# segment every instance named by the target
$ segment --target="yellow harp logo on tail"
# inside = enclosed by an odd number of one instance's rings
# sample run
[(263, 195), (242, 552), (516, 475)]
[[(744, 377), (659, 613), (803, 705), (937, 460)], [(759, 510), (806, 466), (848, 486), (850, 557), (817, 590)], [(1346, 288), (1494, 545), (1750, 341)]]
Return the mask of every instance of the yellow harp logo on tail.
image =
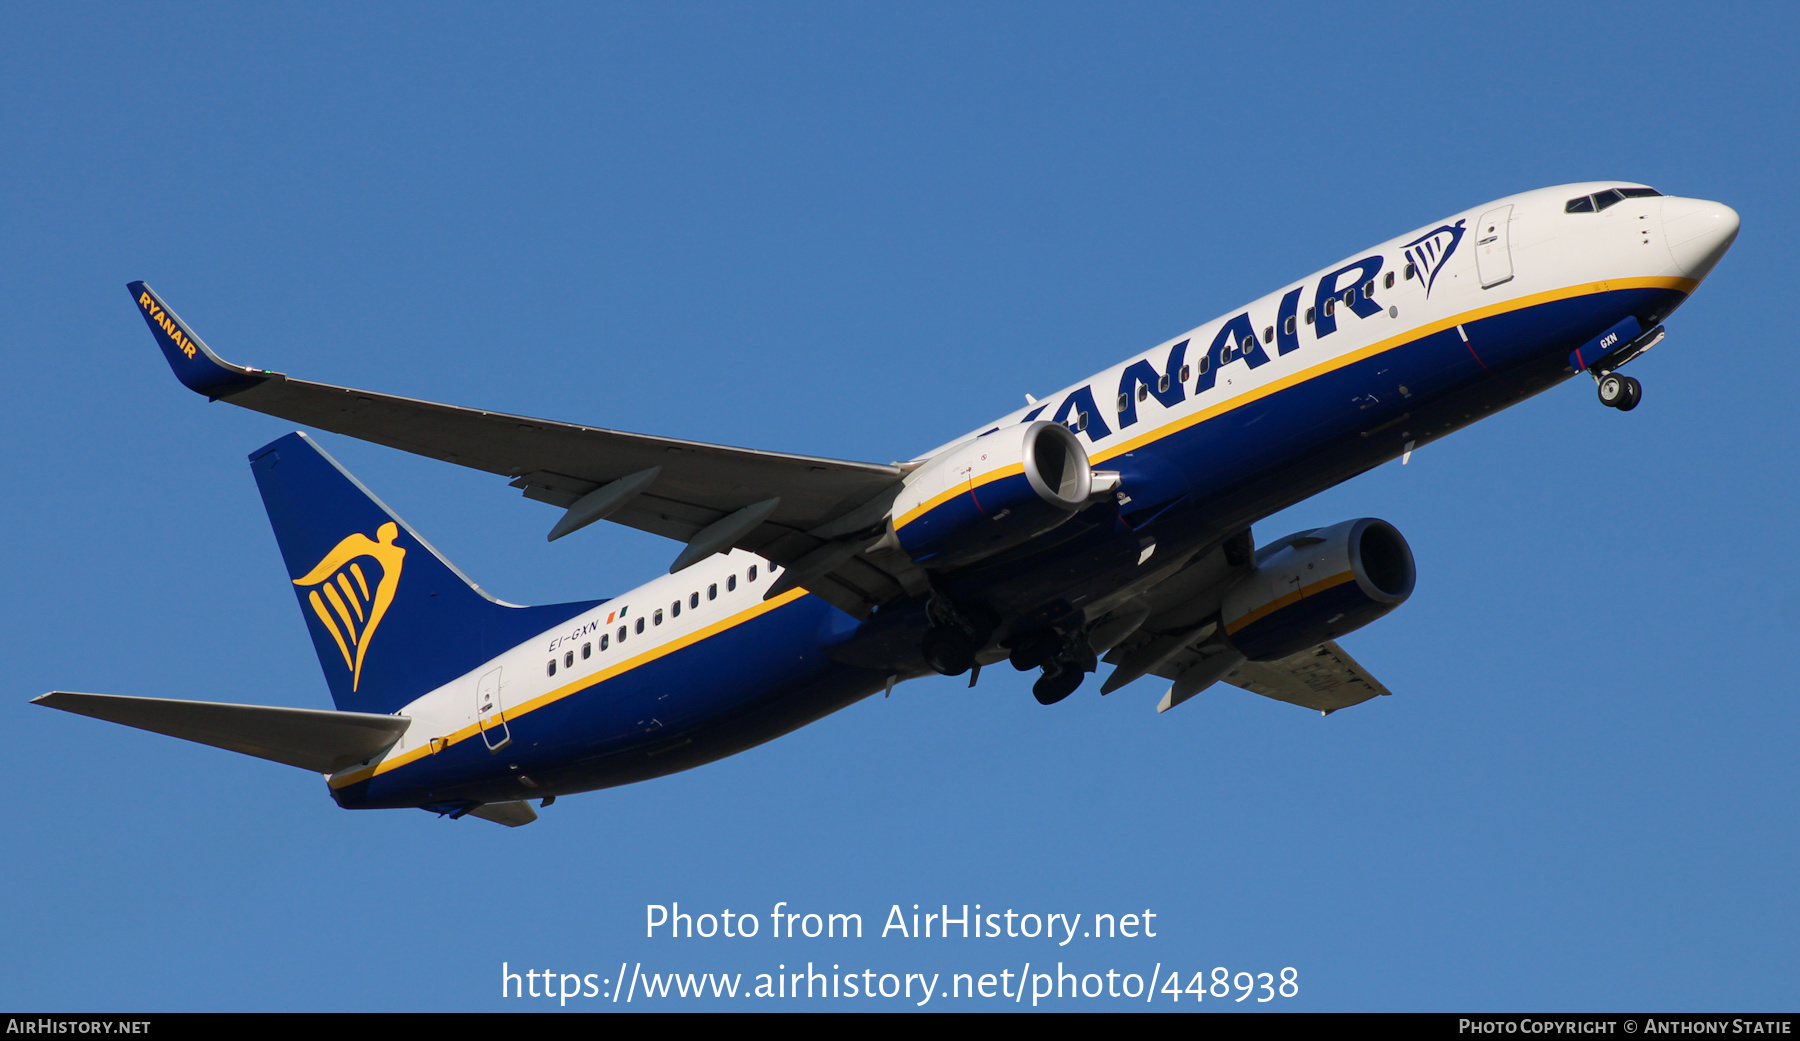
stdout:
[[(297, 586), (316, 586), (308, 592), (308, 602), (335, 642), (353, 676), (353, 692), (360, 683), (360, 672), (371, 639), (395, 595), (406, 550), (393, 544), (399, 532), (396, 524), (390, 521), (379, 526), (374, 540), (357, 532), (344, 538), (307, 574), (292, 582)], [(363, 565), (366, 559), (378, 570), (374, 585)]]

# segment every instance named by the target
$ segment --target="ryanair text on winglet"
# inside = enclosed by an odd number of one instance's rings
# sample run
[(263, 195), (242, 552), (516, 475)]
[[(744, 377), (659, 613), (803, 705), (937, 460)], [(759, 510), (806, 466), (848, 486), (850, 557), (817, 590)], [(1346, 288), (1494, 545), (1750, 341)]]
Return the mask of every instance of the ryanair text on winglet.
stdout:
[(193, 342), (176, 324), (174, 320), (157, 302), (147, 290), (140, 294), (139, 304), (144, 309), (150, 320), (160, 326), (180, 350), (191, 360), (197, 353), (197, 349)]

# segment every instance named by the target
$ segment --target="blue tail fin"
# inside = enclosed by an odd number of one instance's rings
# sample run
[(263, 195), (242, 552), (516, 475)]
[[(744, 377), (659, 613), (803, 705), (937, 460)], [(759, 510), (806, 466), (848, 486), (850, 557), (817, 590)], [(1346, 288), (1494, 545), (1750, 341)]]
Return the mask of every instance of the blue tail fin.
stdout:
[(303, 434), (293, 432), (252, 453), (250, 461), (292, 583), (338, 710), (388, 714), (525, 640), (591, 608), (597, 601), (522, 608), (496, 601), (468, 579), (340, 465)]

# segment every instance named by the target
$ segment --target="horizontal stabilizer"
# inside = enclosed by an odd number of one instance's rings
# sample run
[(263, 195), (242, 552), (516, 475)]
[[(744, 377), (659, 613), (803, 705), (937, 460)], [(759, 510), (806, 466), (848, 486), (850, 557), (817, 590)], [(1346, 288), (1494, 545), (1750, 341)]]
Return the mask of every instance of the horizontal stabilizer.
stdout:
[(56, 691), (34, 698), (33, 703), (205, 744), (325, 774), (371, 758), (393, 745), (411, 722), (408, 717), (349, 712), (67, 692)]
[(468, 815), (511, 827), (516, 827), (531, 823), (538, 818), (538, 814), (526, 800), (481, 804), (468, 811)]

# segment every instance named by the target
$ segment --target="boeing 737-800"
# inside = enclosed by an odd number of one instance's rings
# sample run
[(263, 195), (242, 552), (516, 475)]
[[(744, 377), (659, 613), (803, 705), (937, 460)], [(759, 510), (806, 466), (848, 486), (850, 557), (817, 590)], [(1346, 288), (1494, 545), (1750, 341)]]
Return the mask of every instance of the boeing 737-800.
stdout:
[(1731, 208), (1615, 181), (1546, 188), (1494, 201), (1409, 232), (1300, 280), (905, 463), (877, 464), (741, 449), (509, 415), (303, 381), (223, 361), (142, 281), (128, 288), (180, 382), (209, 398), (506, 477), (529, 498), (561, 508), (551, 540), (605, 518), (682, 542), (667, 574), (614, 598), (526, 608), (492, 599), (302, 432), (257, 449), (249, 459), (336, 706), (335, 712), (52, 691), (38, 703), (319, 771), (343, 808), (413, 807), (518, 826), (536, 818), (531, 802), (683, 771), (768, 740), (909, 678), (970, 673), (1001, 662), (1041, 673), (1033, 692), (1046, 706), (1069, 696), (1105, 660), (1104, 695), (1149, 674), (1169, 681), (1157, 708), (1167, 711), (1219, 681), (1328, 714), (1388, 692), (1334, 641), (1403, 604), (1414, 588), (1414, 559), (1402, 534), (1381, 519), (1354, 519), (1255, 544), (1250, 528), (1272, 513), (1579, 374), (1593, 377), (1602, 404), (1629, 412), (1643, 391), (1619, 369), (1663, 339), (1663, 323), (1694, 291), (1734, 241), (1740, 221)]

